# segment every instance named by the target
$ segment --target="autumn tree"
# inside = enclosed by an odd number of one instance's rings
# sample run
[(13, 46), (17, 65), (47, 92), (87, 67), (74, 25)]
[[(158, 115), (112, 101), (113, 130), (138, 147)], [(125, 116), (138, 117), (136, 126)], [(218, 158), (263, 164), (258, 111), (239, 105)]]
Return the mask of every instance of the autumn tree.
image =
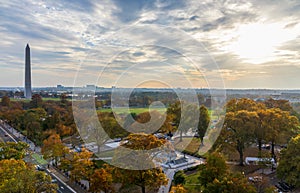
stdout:
[(270, 122), (268, 123), (266, 135), (266, 140), (271, 142), (271, 149), (272, 157), (276, 160), (275, 152), (274, 148), (276, 143), (286, 143), (286, 142), (293, 134), (297, 133), (298, 129), (299, 123), (298, 119), (294, 116), (291, 116), (289, 112), (287, 111), (283, 111), (278, 108), (274, 108), (276, 109), (270, 109), (269, 120)]
[(42, 103), (43, 103), (42, 97), (38, 94), (34, 94), (34, 96), (33, 94), (30, 102), (30, 108), (38, 108), (42, 107)]
[[(141, 187), (141, 192), (144, 193), (146, 192), (146, 188), (150, 190), (157, 189), (162, 185), (166, 185), (168, 180), (163, 172), (161, 168), (156, 167), (153, 161), (153, 156), (157, 154), (157, 150), (151, 151), (153, 149), (159, 148), (167, 142), (163, 139), (159, 139), (154, 136), (155, 135), (139, 133), (137, 134), (131, 134), (127, 137), (122, 140), (120, 144), (119, 151), (115, 155), (113, 159), (113, 163), (118, 163), (118, 165), (125, 169), (116, 168), (117, 172), (120, 177), (120, 181), (124, 184), (131, 185), (136, 185)], [(145, 169), (145, 167), (149, 168), (151, 169)], [(145, 149), (148, 152), (144, 152)]]
[(14, 159), (19, 160), (17, 159), (22, 159), (24, 158), (26, 153), (28, 150), (29, 146), (27, 143), (21, 142), (16, 143), (14, 142), (7, 142), (5, 143), (1, 142), (0, 145), (0, 150), (1, 148), (0, 155), (0, 160), (5, 159)]
[(208, 109), (203, 105), (201, 105), (199, 110), (200, 110), (199, 122), (198, 123), (197, 132), (201, 141), (202, 146), (203, 144), (203, 139), (208, 128), (210, 121), (210, 117), (208, 111)]
[(201, 186), (201, 192), (206, 193), (215, 193), (222, 192), (239, 193), (241, 192), (246, 193), (256, 193), (255, 188), (249, 184), (246, 178), (240, 174), (232, 173), (229, 171), (224, 158), (218, 153), (214, 153), (209, 155), (207, 159), (205, 164), (199, 166), (199, 175), (198, 179)]
[(93, 154), (86, 149), (84, 148), (82, 148), (81, 152), (72, 152), (71, 157), (69, 163), (70, 165), (71, 179), (75, 181), (82, 179), (88, 179), (91, 174), (93, 163), (91, 159)]
[(300, 153), (300, 134), (293, 138), (292, 138), (288, 144), (287, 149), (283, 149), (281, 152), (279, 163), (277, 170), (277, 176), (281, 179), (283, 179), (290, 184), (296, 186), (296, 187), (300, 187), (300, 161), (299, 157)]
[(248, 144), (252, 141), (255, 128), (258, 127), (259, 121), (259, 120), (258, 116), (256, 112), (251, 112), (244, 110), (239, 110), (241, 111), (233, 112), (227, 112), (226, 115), (223, 127), (223, 129), (221, 132), (221, 138), (231, 146), (235, 147), (239, 154), (240, 159), (239, 161), (241, 166), (244, 165), (243, 162), (244, 151)]
[(267, 108), (278, 108), (282, 110), (282, 111), (286, 111), (290, 112), (292, 111), (292, 107), (289, 101), (287, 100), (281, 100), (283, 99), (276, 100), (272, 98), (270, 98), (266, 100), (265, 99), (264, 103)]
[(89, 191), (92, 192), (100, 192), (109, 193), (116, 192), (114, 191), (113, 182), (113, 178), (111, 170), (112, 170), (106, 163), (105, 166), (103, 168), (95, 169), (93, 173), (90, 178), (90, 186)]
[(28, 165), (22, 160), (9, 159), (5, 159), (0, 161), (0, 188), (1, 192), (9, 192), (13, 193), (26, 192), (36, 192), (55, 193), (58, 188), (56, 184), (51, 183), (51, 177), (43, 172), (37, 171), (32, 167)]
[(68, 150), (63, 144), (58, 134), (53, 134), (43, 141), (43, 145), (41, 150), (43, 155), (45, 159), (49, 159), (56, 162), (53, 163), (56, 165), (61, 157), (65, 155), (68, 151)]
[(170, 123), (168, 121), (166, 116), (162, 114), (155, 110), (154, 111), (139, 113), (135, 118), (136, 121), (130, 125), (127, 129), (128, 131), (137, 133), (141, 132), (148, 133), (155, 133), (158, 131), (165, 133), (172, 131), (172, 127)]
[(179, 185), (174, 186), (172, 187), (170, 192), (168, 193), (187, 193), (187, 191), (183, 186), (179, 184)]
[(9, 107), (10, 105), (10, 98), (7, 96), (3, 96), (1, 100), (1, 105), (4, 106)]

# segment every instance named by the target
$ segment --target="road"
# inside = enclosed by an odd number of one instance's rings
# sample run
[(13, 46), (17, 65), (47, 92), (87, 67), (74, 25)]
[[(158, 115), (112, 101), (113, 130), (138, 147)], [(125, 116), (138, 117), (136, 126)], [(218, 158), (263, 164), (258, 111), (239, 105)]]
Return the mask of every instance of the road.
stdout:
[(64, 182), (57, 176), (48, 169), (45, 171), (53, 178), (51, 179), (55, 179), (56, 181), (55, 183), (58, 185), (59, 189), (58, 188), (58, 193), (76, 193), (76, 191), (75, 191)]
[[(39, 149), (35, 147), (34, 143), (29, 140), (25, 140), (27, 139), (22, 136), (24, 135), (18, 135), (18, 131), (17, 131), (13, 128), (12, 128), (8, 125), (2, 126), (4, 125), (0, 124), (0, 138), (5, 142), (15, 142), (22, 141), (28, 144), (29, 145), (31, 150)], [(55, 179), (57, 184), (58, 184), (59, 190), (58, 188), (58, 193), (76, 193), (76, 191), (75, 191), (64, 182), (56, 175), (51, 172), (51, 171), (47, 169), (45, 172), (51, 176), (53, 180), (54, 179)], [(17, 137), (15, 136), (19, 136), (22, 138), (20, 139)]]

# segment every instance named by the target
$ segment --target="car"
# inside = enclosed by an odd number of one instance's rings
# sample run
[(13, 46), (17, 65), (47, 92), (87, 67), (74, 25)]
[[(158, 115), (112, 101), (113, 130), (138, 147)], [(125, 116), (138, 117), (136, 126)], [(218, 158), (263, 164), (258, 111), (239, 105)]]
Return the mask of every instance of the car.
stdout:
[(45, 171), (45, 167), (40, 165), (36, 165), (36, 169), (39, 171)]
[(57, 183), (57, 179), (53, 178), (51, 181), (51, 183)]

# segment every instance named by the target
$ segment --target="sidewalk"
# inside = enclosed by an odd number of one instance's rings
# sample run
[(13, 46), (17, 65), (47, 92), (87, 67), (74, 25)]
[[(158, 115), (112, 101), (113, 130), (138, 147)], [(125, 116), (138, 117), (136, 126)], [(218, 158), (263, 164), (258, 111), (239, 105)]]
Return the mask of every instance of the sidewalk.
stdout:
[(85, 190), (78, 185), (74, 182), (71, 182), (70, 179), (63, 174), (58, 170), (55, 168), (51, 166), (49, 167), (49, 171), (54, 174), (58, 177), (69, 186), (78, 193), (89, 193), (87, 192), (89, 191)]

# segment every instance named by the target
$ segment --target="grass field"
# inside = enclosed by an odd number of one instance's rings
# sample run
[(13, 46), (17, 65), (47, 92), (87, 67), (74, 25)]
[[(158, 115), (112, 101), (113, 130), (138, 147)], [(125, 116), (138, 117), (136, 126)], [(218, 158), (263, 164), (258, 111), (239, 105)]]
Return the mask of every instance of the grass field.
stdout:
[(186, 180), (186, 184), (185, 182), (184, 188), (186, 189), (188, 193), (198, 193), (199, 191), (200, 186), (197, 184), (199, 184), (198, 179), (198, 175), (199, 177), (198, 173), (194, 173), (194, 174), (187, 175)]
[[(11, 101), (19, 101), (30, 102), (30, 99), (23, 98), (19, 99), (14, 98), (10, 98)], [(52, 98), (48, 97), (46, 98), (42, 97), (42, 100), (45, 101), (51, 100), (52, 101), (59, 101), (62, 99), (58, 98)]]
[(42, 164), (46, 164), (49, 163), (45, 160), (39, 155), (35, 153), (31, 155), (39, 164), (44, 165)]
[[(152, 109), (146, 108), (131, 108), (129, 109), (130, 113), (140, 114), (141, 113), (145, 112), (149, 112), (149, 110), (155, 110), (161, 113), (164, 113), (166, 110), (166, 108), (162, 108), (163, 107), (159, 108), (150, 108)], [(115, 109), (115, 113), (120, 114), (127, 114), (128, 112), (127, 113), (127, 108), (120, 107)], [(99, 109), (101, 110), (97, 110), (97, 112), (112, 112), (112, 109)]]

